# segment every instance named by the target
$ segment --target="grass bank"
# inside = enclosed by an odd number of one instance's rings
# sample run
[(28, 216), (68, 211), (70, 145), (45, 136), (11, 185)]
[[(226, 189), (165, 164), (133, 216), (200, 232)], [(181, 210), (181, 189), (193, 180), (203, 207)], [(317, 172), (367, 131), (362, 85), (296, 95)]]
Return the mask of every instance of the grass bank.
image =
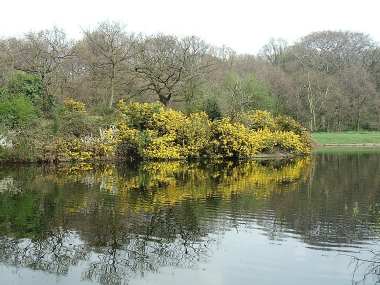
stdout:
[(320, 146), (361, 146), (376, 147), (380, 147), (380, 132), (374, 132), (362, 131), (360, 132), (348, 131), (346, 132), (318, 132), (312, 134), (312, 138), (315, 143)]

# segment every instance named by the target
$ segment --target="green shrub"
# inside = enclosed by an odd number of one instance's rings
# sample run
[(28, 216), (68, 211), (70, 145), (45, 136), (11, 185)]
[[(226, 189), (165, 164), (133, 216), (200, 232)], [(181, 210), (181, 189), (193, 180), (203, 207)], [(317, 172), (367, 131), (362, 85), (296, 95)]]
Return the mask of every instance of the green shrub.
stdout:
[(141, 130), (147, 129), (151, 123), (152, 117), (153, 119), (153, 114), (157, 113), (164, 107), (159, 103), (132, 103), (127, 105), (124, 101), (119, 101), (117, 105), (118, 110), (119, 110), (124, 118), (127, 122), (130, 127), (135, 128)]
[(222, 118), (222, 112), (215, 98), (210, 98), (206, 99), (203, 105), (203, 110), (208, 116), (211, 120), (216, 120)]
[(77, 113), (73, 112), (75, 113), (65, 114), (60, 116), (58, 120), (58, 133), (64, 137), (71, 136), (78, 137), (88, 136), (92, 134), (99, 132), (96, 125), (87, 115), (81, 113)]
[(41, 107), (44, 89), (43, 91), (43, 84), (41, 79), (36, 75), (23, 72), (15, 72), (10, 78), (6, 84), (5, 87), (7, 93), (13, 96), (23, 96), (27, 98), (37, 107)]
[(37, 111), (30, 100), (23, 96), (19, 96), (11, 97), (8, 96), (0, 98), (0, 124), (4, 125), (11, 128), (24, 127), (31, 123), (37, 116)]
[(79, 138), (93, 135), (98, 134), (100, 128), (104, 127), (101, 122), (101, 117), (97, 117), (91, 116), (86, 112), (86, 107), (84, 103), (69, 98), (64, 100), (63, 108), (57, 111), (57, 115), (54, 119), (54, 127), (57, 133), (64, 137), (69, 137), (71, 136)]
[(302, 125), (292, 118), (287, 116), (280, 115), (275, 118), (275, 123), (278, 129), (282, 131), (291, 131), (295, 133), (296, 134), (300, 135), (306, 131), (306, 130)]
[(9, 142), (11, 142), (10, 147), (0, 148), (0, 160), (13, 161), (26, 161), (30, 162), (43, 161), (49, 160), (46, 150), (52, 141), (52, 137), (49, 129), (46, 125), (45, 122), (41, 125), (39, 121), (34, 121), (26, 128), (14, 130), (1, 130), (1, 133), (6, 137)]

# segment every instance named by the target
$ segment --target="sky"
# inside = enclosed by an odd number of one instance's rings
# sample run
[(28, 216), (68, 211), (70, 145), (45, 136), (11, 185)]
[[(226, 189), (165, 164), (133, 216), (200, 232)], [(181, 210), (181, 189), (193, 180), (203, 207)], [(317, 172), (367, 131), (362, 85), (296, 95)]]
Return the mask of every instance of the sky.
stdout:
[(256, 53), (272, 38), (282, 38), (291, 43), (310, 32), (325, 30), (348, 30), (367, 33), (376, 41), (380, 43), (380, 0), (260, 0), (129, 0), (0, 0), (2, 13), (0, 20), (0, 37), (20, 36), (29, 31), (35, 31), (57, 26), (65, 30), (70, 38), (80, 38), (82, 29), (93, 27), (101, 21), (119, 21), (126, 25), (127, 30), (137, 33), (152, 34), (160, 32), (179, 36), (196, 35), (213, 45), (220, 46), (224, 45), (234, 49), (239, 53)]

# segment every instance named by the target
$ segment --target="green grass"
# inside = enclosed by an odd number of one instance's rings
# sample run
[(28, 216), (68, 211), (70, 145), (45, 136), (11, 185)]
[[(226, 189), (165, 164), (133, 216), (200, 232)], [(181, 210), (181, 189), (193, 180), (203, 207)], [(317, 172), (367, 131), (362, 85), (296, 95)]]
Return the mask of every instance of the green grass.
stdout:
[(316, 133), (312, 133), (312, 139), (319, 144), (323, 145), (326, 144), (380, 144), (380, 132), (358, 132), (348, 131), (346, 132), (334, 132), (328, 133), (324, 132)]

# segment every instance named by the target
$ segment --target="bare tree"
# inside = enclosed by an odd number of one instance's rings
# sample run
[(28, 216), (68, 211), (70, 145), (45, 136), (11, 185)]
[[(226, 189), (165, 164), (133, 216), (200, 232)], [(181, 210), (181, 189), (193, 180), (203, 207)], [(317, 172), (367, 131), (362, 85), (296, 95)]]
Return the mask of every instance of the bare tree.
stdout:
[(184, 94), (183, 90), (189, 82), (193, 82), (201, 78), (207, 71), (211, 64), (207, 56), (208, 46), (198, 38), (190, 37), (180, 40), (175, 37), (160, 35), (145, 38), (140, 44), (138, 50), (134, 69), (136, 74), (143, 82), (141, 89), (141, 93), (150, 92), (157, 96), (161, 104), (168, 105), (174, 98), (177, 102), (184, 99), (179, 97)]
[(367, 54), (375, 45), (368, 35), (362, 33), (333, 31), (323, 31), (309, 34), (301, 39), (294, 47), (292, 52), (296, 56), (298, 60), (303, 62), (303, 64), (315, 70), (328, 73), (332, 73), (342, 71), (346, 66), (355, 65), (363, 65)]
[(8, 46), (8, 51), (9, 61), (14, 69), (23, 71), (29, 73), (35, 74), (41, 78), (44, 87), (43, 108), (46, 112), (54, 99), (52, 98), (56, 84), (57, 74), (60, 72), (63, 62), (73, 55), (72, 42), (68, 41), (64, 32), (56, 27), (51, 30), (46, 30), (38, 32), (31, 32), (27, 34), (24, 39), (9, 39), (7, 46)]
[(262, 56), (272, 64), (275, 65), (279, 65), (284, 62), (285, 56), (286, 51), (288, 47), (288, 43), (283, 39), (274, 39), (272, 38), (262, 49), (260, 53), (261, 55)]
[(345, 94), (348, 98), (350, 107), (348, 111), (351, 113), (352, 123), (352, 127), (358, 131), (360, 130), (361, 125), (363, 116), (365, 112), (371, 104), (378, 97), (376, 93), (375, 84), (371, 81), (370, 76), (366, 70), (362, 67), (358, 66), (351, 66), (342, 71), (341, 76), (340, 74), (342, 87), (345, 92)]
[(109, 108), (112, 108), (115, 97), (115, 85), (124, 79), (119, 75), (127, 69), (128, 61), (132, 58), (133, 54), (134, 34), (126, 34), (124, 27), (119, 23), (112, 23), (104, 22), (99, 24), (95, 30), (87, 30), (83, 32), (85, 37), (83, 43), (82, 56), (88, 64), (91, 70), (96, 76), (105, 77), (108, 79), (109, 85), (108, 104)]

